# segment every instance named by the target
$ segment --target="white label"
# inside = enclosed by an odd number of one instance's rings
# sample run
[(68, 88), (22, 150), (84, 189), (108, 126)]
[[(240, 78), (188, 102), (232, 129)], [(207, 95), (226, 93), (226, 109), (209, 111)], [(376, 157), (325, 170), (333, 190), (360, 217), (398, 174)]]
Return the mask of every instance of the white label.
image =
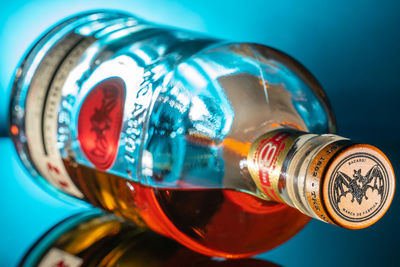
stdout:
[(58, 110), (61, 99), (62, 88), (69, 73), (74, 68), (85, 49), (92, 43), (94, 39), (73, 34), (49, 51), (41, 62), (33, 77), (29, 90), (26, 103), (26, 113), (25, 124), (28, 148), (33, 162), (35, 166), (42, 176), (51, 184), (62, 191), (79, 198), (83, 198), (82, 192), (76, 187), (65, 169), (57, 144)]
[(82, 265), (83, 261), (81, 258), (77, 257), (57, 248), (51, 248), (49, 251), (40, 262), (38, 266), (39, 267), (78, 267)]

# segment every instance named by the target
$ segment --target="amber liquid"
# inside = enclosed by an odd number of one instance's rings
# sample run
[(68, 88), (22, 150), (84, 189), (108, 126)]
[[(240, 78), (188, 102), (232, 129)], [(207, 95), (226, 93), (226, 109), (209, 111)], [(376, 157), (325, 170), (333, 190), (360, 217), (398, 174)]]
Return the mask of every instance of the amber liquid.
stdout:
[[(82, 267), (113, 266), (123, 267), (162, 266), (232, 266), (265, 266), (274, 267), (279, 266), (268, 261), (253, 259), (229, 260), (222, 261), (198, 254), (179, 245), (178, 243), (149, 231), (145, 231), (144, 229), (117, 219), (111, 215), (98, 214), (94, 217), (87, 218), (60, 235), (51, 244), (41, 244), (47, 247), (45, 251), (41, 251), (35, 266), (40, 265), (53, 248), (56, 248), (80, 259)], [(45, 264), (50, 264), (54, 263), (53, 267), (60, 266), (66, 267), (70, 266), (63, 256), (58, 256)], [(20, 266), (25, 267), (29, 265), (26, 259), (30, 257), (30, 253), (35, 254), (35, 248), (42, 242), (42, 238), (32, 247), (30, 251), (21, 262)], [(52, 229), (57, 229), (57, 227), (69, 222), (68, 218)], [(48, 233), (52, 233), (51, 229)]]
[(159, 233), (174, 239), (193, 250), (207, 255), (231, 258), (246, 257), (266, 251), (284, 242), (297, 233), (310, 219), (298, 211), (285, 205), (261, 200), (247, 194), (231, 190), (213, 189), (177, 190), (157, 189), (146, 187), (120, 177), (69, 161), (65, 161), (65, 166), (74, 182), (80, 189), (91, 204), (112, 212), (135, 223), (140, 226), (146, 226)]

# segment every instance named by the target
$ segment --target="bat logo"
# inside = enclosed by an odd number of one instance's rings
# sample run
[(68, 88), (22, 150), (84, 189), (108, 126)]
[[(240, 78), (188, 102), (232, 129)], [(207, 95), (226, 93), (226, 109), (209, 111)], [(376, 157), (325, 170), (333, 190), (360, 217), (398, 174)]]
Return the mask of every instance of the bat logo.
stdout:
[(371, 153), (368, 153), (364, 152), (353, 153), (339, 161), (332, 170), (328, 172), (329, 177), (324, 185), (326, 196), (326, 207), (334, 218), (339, 221), (342, 220), (348, 223), (356, 223), (365, 222), (373, 218), (382, 211), (384, 212), (388, 204), (387, 200), (393, 190), (392, 185), (387, 167), (379, 158)]
[(360, 206), (364, 199), (368, 200), (366, 193), (368, 189), (377, 190), (378, 194), (382, 200), (385, 187), (384, 184), (384, 176), (379, 166), (375, 164), (366, 174), (365, 176), (361, 174), (361, 169), (354, 169), (353, 177), (350, 177), (346, 174), (340, 171), (337, 171), (336, 176), (334, 180), (333, 187), (333, 201), (336, 207), (339, 209), (339, 204), (343, 195), (344, 197), (350, 192), (352, 196), (351, 202), (357, 201)]

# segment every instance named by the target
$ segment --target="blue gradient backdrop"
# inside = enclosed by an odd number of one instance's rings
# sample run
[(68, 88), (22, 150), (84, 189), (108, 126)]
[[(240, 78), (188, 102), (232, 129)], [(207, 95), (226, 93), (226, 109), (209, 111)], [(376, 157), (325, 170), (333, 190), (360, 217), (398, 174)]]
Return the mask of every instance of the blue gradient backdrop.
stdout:
[[(205, 0), (201, 1), (179, 0), (160, 1), (155, 0), (137, 1), (131, 0), (93, 1), (85, 0), (53, 1), (16, 0), (0, 2), (0, 134), (6, 136), (6, 121), (10, 78), (20, 58), (36, 37), (53, 24), (68, 15), (89, 9), (110, 8), (128, 11), (148, 20), (206, 33), (213, 36), (239, 41), (262, 43), (279, 49), (297, 58), (317, 77), (327, 92), (337, 117), (339, 134), (378, 146), (391, 158), (397, 175), (400, 169), (400, 111), (399, 63), (400, 59), (400, 1), (371, 1), (363, 0), (341, 1), (284, 1), (266, 1)], [(397, 222), (400, 218), (399, 199), (396, 194), (391, 208), (379, 223), (365, 230), (349, 231), (315, 221), (311, 222), (302, 232), (285, 244), (260, 256), (286, 266), (356, 266), (396, 265), (397, 241), (400, 237), (400, 228)], [(0, 266), (12, 266), (16, 264), (30, 244), (52, 225), (66, 216), (84, 208), (61, 202), (43, 193), (29, 178), (19, 162), (9, 140), (3, 137), (0, 141)]]

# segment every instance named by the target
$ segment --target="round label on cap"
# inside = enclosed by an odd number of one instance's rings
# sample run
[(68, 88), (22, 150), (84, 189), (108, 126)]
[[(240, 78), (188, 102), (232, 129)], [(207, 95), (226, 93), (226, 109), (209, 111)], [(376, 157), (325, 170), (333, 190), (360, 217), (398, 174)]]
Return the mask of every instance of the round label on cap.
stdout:
[(375, 148), (365, 145), (356, 145), (344, 151), (341, 155), (336, 158), (327, 172), (324, 187), (325, 204), (328, 211), (334, 219), (339, 224), (349, 228), (360, 228), (365, 227), (373, 223), (379, 219), (387, 209), (393, 196), (394, 186), (394, 177), (392, 169), (389, 162), (383, 154)]

